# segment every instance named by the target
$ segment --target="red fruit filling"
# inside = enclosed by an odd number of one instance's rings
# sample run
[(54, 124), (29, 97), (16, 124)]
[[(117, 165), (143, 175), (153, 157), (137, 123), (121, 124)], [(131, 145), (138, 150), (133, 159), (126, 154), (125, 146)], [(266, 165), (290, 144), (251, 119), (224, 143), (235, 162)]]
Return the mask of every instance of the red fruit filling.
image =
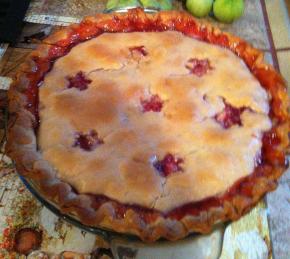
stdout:
[(194, 74), (199, 77), (200, 77), (207, 73), (209, 70), (213, 69), (210, 64), (209, 60), (207, 59), (200, 59), (192, 58), (188, 60), (186, 66), (185, 66), (190, 72), (190, 73)]
[(236, 124), (242, 126), (240, 114), (246, 109), (244, 107), (240, 108), (237, 108), (225, 102), (224, 101), (225, 106), (223, 110), (219, 113), (214, 116), (216, 117), (214, 117), (217, 122), (226, 129), (227, 129)]
[(174, 157), (172, 154), (166, 154), (164, 158), (154, 163), (154, 166), (158, 171), (161, 175), (161, 176), (166, 177), (173, 173), (179, 172), (183, 170), (180, 164), (183, 163), (183, 159)]
[(163, 106), (163, 102), (159, 96), (157, 95), (153, 95), (150, 97), (151, 98), (146, 100), (142, 99), (140, 100), (143, 110), (143, 112), (147, 112), (151, 111), (156, 112), (160, 112)]
[(79, 147), (87, 151), (91, 151), (94, 150), (97, 146), (104, 143), (102, 139), (99, 138), (98, 134), (95, 130), (91, 130), (88, 134), (78, 133), (77, 133), (75, 141), (73, 145), (73, 147)]
[(66, 87), (71, 88), (76, 88), (80, 90), (80, 91), (85, 90), (88, 88), (88, 84), (89, 84), (93, 81), (89, 79), (88, 79), (82, 71), (80, 71), (74, 76), (70, 77), (66, 77), (66, 78), (69, 82), (68, 86)]
[(130, 47), (129, 49), (132, 55), (135, 53), (141, 54), (143, 56), (147, 56), (148, 54), (148, 53), (145, 48), (144, 46), (136, 46), (134, 47)]

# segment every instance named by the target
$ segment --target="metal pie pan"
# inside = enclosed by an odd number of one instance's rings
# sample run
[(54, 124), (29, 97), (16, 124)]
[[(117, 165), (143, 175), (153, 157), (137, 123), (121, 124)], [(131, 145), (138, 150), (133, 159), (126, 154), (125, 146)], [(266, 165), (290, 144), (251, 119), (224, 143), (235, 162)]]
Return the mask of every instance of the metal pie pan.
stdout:
[[(98, 227), (85, 225), (80, 222), (75, 215), (62, 213), (59, 207), (54, 203), (45, 198), (37, 189), (35, 185), (32, 180), (28, 179), (21, 175), (19, 176), (21, 180), (26, 187), (39, 202), (49, 210), (57, 216), (67, 222), (87, 232), (89, 232), (99, 236), (109, 242), (114, 239), (120, 239), (120, 238), (129, 242), (140, 242), (145, 243), (136, 236), (132, 234), (126, 233), (120, 233), (113, 231), (109, 229)], [(183, 240), (190, 239), (205, 236), (198, 233), (193, 233), (186, 236)], [(226, 224), (222, 223), (217, 223), (213, 230), (220, 229), (225, 230)], [(165, 242), (170, 243), (174, 242), (163, 239), (158, 240), (153, 243), (163, 243)]]

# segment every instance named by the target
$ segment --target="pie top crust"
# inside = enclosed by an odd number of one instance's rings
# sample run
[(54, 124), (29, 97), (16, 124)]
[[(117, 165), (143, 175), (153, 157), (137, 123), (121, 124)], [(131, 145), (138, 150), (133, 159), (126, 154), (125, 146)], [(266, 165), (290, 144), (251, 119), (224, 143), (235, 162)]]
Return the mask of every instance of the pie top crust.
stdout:
[(136, 9), (124, 14), (99, 15), (87, 18), (79, 25), (71, 26), (52, 35), (29, 58), (21, 68), (9, 92), (9, 108), (10, 114), (7, 152), (15, 160), (18, 171), (33, 180), (41, 192), (59, 205), (63, 212), (74, 214), (85, 224), (112, 229), (119, 232), (136, 234), (144, 240), (153, 241), (161, 237), (173, 240), (181, 238), (194, 231), (206, 233), (216, 222), (237, 219), (251, 208), (266, 192), (275, 188), (277, 179), (287, 168), (285, 154), (288, 144), (288, 98), (284, 80), (270, 66), (263, 63), (262, 54), (240, 39), (221, 32), (207, 24), (200, 23), (190, 16), (181, 12), (161, 12), (152, 16)]
[[(166, 212), (186, 203), (201, 200), (224, 192), (240, 178), (252, 173), (262, 145), (262, 133), (271, 128), (271, 122), (268, 116), (269, 107), (267, 94), (242, 61), (229, 50), (187, 37), (180, 32), (161, 32), (105, 33), (98, 37), (77, 45), (65, 56), (56, 61), (51, 71), (47, 74), (39, 90), (40, 122), (38, 143), (44, 159), (48, 161), (57, 169), (58, 177), (72, 185), (80, 193), (102, 194), (123, 203), (140, 205)], [(214, 117), (225, 109), (225, 103), (237, 108), (246, 108), (241, 114), (241, 125), (235, 124), (228, 128), (223, 127)], [(183, 159), (180, 170), (167, 176), (162, 175), (153, 165), (164, 158), (168, 153)], [(97, 133), (102, 142), (90, 151), (73, 144), (78, 133), (86, 134), (93, 130)], [(190, 72), (186, 65), (190, 59), (208, 60), (213, 69), (200, 76)], [(81, 90), (75, 87), (69, 88), (69, 77), (75, 76), (81, 70), (89, 82), (86, 89)], [(160, 111), (143, 111), (142, 100), (148, 100), (156, 94), (163, 103)], [(131, 50), (137, 46), (142, 47), (146, 54)]]

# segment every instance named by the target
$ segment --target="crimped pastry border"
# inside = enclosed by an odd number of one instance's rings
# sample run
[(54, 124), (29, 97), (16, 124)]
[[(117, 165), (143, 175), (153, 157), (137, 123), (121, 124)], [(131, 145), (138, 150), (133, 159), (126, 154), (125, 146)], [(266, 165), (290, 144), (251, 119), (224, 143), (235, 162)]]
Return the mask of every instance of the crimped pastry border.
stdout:
[[(289, 118), (288, 110), (289, 102), (285, 81), (272, 67), (264, 63), (262, 53), (241, 39), (223, 32), (209, 24), (198, 21), (185, 12), (166, 11), (155, 14), (146, 14), (140, 9), (132, 9), (126, 13), (100, 14), (86, 18), (79, 24), (70, 26), (52, 34), (34, 51), (30, 55), (27, 60), (20, 68), (8, 93), (10, 118), (9, 123), (8, 139), (6, 150), (9, 156), (14, 160), (19, 173), (33, 180), (39, 190), (52, 201), (59, 204), (62, 213), (71, 213), (77, 216), (83, 224), (111, 229), (117, 232), (135, 234), (145, 241), (154, 241), (160, 238), (175, 240), (182, 238), (192, 232), (208, 233), (216, 222), (230, 220), (236, 220), (252, 208), (265, 193), (276, 188), (279, 176), (285, 171), (286, 165), (285, 153), (288, 146)], [(200, 40), (218, 45), (229, 49), (244, 60), (250, 70), (271, 96), (271, 107), (270, 116), (274, 127), (268, 132), (264, 134), (262, 151), (263, 159), (252, 174), (240, 180), (225, 193), (202, 201), (184, 205), (166, 214), (157, 211), (117, 202), (105, 197), (83, 194), (77, 194), (70, 185), (57, 178), (55, 169), (44, 159), (38, 150), (35, 129), (38, 122), (38, 94), (35, 90), (56, 59), (64, 55), (76, 44), (92, 38), (106, 32), (158, 31), (175, 30)]]

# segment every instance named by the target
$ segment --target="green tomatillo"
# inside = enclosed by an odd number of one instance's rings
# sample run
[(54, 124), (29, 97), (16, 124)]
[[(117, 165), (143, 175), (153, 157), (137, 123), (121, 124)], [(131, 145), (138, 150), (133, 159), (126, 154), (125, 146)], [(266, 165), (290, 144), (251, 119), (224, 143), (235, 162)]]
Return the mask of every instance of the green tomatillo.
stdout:
[(242, 16), (242, 15), (244, 11), (244, 0), (215, 0), (213, 7), (214, 16), (220, 21), (226, 23), (230, 23)]
[(159, 9), (160, 7), (159, 1), (155, 0), (140, 0), (141, 3), (143, 7), (148, 8), (150, 7), (153, 8)]
[(164, 10), (168, 10), (172, 9), (172, 0), (139, 0), (141, 3), (143, 7), (148, 8), (152, 7), (157, 9)]
[(186, 7), (189, 12), (193, 15), (200, 18), (208, 15), (212, 8), (213, 2), (213, 0), (186, 0)]
[(138, 0), (108, 0), (106, 6), (106, 10), (109, 10), (117, 8), (136, 7), (140, 6), (140, 4)]

